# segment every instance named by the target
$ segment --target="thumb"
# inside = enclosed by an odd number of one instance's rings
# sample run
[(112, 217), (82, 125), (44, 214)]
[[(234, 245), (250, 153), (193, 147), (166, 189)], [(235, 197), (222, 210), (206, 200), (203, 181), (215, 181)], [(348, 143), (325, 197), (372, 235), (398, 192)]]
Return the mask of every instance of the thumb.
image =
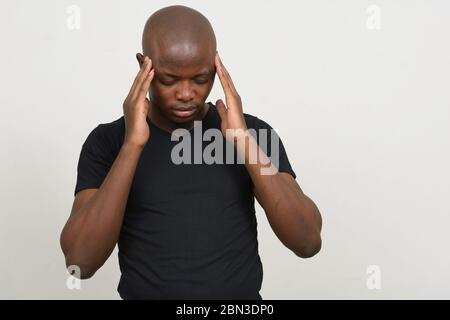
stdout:
[(224, 103), (221, 99), (220, 99), (216, 101), (216, 108), (222, 121), (225, 121), (226, 119), (226, 115), (227, 109)]
[(145, 102), (144, 106), (145, 104), (144, 112), (146, 116), (149, 116), (150, 111), (151, 107), (151, 103), (148, 98), (145, 98)]

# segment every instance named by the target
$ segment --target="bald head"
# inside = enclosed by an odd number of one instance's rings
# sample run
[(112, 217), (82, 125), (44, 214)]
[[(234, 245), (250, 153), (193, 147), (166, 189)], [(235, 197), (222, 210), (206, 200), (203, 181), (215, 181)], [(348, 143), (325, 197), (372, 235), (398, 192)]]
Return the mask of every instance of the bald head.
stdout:
[(144, 28), (142, 40), (143, 53), (151, 58), (155, 65), (177, 67), (175, 66), (185, 67), (195, 65), (209, 58), (213, 61), (216, 51), (216, 38), (212, 27), (208, 19), (199, 12), (188, 7), (182, 6), (171, 6), (156, 11), (148, 20)]

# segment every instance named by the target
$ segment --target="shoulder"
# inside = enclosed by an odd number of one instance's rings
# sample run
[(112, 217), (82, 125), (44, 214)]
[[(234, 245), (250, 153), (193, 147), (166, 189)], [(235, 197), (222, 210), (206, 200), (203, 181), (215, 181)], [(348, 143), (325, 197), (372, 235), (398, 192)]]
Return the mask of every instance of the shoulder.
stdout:
[(112, 133), (117, 132), (119, 132), (124, 126), (124, 116), (121, 116), (121, 117), (113, 121), (104, 123), (100, 123), (97, 127), (98, 128), (100, 127), (103, 131)]
[(110, 122), (100, 123), (90, 132), (84, 144), (93, 145), (100, 148), (104, 149), (108, 149), (112, 150), (119, 149), (123, 142), (125, 132), (125, 128), (124, 117), (122, 116), (115, 120)]
[(272, 127), (269, 123), (262, 119), (254, 115), (246, 113), (244, 113), (244, 118), (246, 122), (247, 128), (252, 129), (258, 130), (261, 129), (272, 129)]

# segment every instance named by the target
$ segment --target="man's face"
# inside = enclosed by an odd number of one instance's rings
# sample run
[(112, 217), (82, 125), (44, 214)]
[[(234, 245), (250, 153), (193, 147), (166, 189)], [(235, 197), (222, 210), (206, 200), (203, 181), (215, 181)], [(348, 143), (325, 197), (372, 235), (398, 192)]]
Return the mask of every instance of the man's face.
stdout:
[(175, 123), (184, 123), (192, 121), (202, 112), (204, 104), (213, 86), (215, 77), (215, 68), (214, 59), (215, 53), (205, 47), (197, 46), (188, 46), (179, 45), (168, 48), (159, 48), (149, 55), (153, 62), (153, 67), (155, 71), (155, 75), (152, 81), (149, 92), (151, 101), (153, 106), (157, 107), (166, 118)]

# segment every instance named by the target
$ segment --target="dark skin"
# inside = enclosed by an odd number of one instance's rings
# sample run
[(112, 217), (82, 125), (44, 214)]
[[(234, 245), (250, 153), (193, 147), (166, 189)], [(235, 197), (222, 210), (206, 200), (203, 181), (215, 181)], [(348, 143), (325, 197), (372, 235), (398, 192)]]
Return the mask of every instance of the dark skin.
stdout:
[[(61, 234), (61, 246), (65, 256), (67, 266), (78, 265), (81, 270), (80, 278), (89, 278), (104, 264), (116, 245), (120, 232), (131, 185), (140, 155), (151, 135), (147, 122), (147, 116), (158, 127), (170, 133), (177, 128), (192, 128), (194, 120), (202, 120), (209, 108), (205, 102), (212, 88), (216, 73), (224, 91), (225, 101), (216, 100), (216, 107), (222, 120), (221, 131), (234, 145), (245, 160), (245, 165), (254, 184), (254, 194), (264, 210), (272, 228), (282, 243), (300, 257), (306, 258), (315, 255), (321, 249), (321, 235), (322, 220), (317, 206), (303, 192), (292, 176), (286, 173), (263, 175), (261, 170), (266, 166), (267, 158), (250, 134), (229, 137), (225, 135), (227, 129), (247, 131), (241, 99), (228, 72), (216, 52), (216, 39), (208, 20), (195, 10), (181, 6), (172, 6), (160, 10), (151, 16), (144, 29), (143, 40), (143, 54), (137, 54), (140, 69), (123, 104), (126, 131), (123, 145), (104, 181), (99, 189), (86, 189), (77, 193), (70, 216)], [(249, 163), (250, 150), (257, 150), (261, 155), (256, 163)], [(188, 116), (178, 117), (176, 110), (188, 108), (195, 110)], [(149, 93), (150, 101), (145, 97)]]
[[(149, 89), (150, 104), (149, 117), (155, 124), (164, 130), (170, 132), (179, 127), (192, 128), (194, 120), (201, 120), (207, 112), (209, 107), (205, 102), (213, 86), (215, 77), (215, 65), (216, 43), (214, 32), (208, 20), (198, 12), (189, 8), (181, 6), (173, 6), (161, 10), (152, 15), (144, 27), (142, 42), (144, 55), (138, 53), (137, 58), (140, 66), (142, 67), (145, 55), (151, 58), (153, 68), (156, 74)], [(187, 118), (179, 118), (172, 112), (173, 108), (191, 106), (195, 107), (195, 113)], [(178, 23), (168, 23), (168, 21), (177, 21)]]

